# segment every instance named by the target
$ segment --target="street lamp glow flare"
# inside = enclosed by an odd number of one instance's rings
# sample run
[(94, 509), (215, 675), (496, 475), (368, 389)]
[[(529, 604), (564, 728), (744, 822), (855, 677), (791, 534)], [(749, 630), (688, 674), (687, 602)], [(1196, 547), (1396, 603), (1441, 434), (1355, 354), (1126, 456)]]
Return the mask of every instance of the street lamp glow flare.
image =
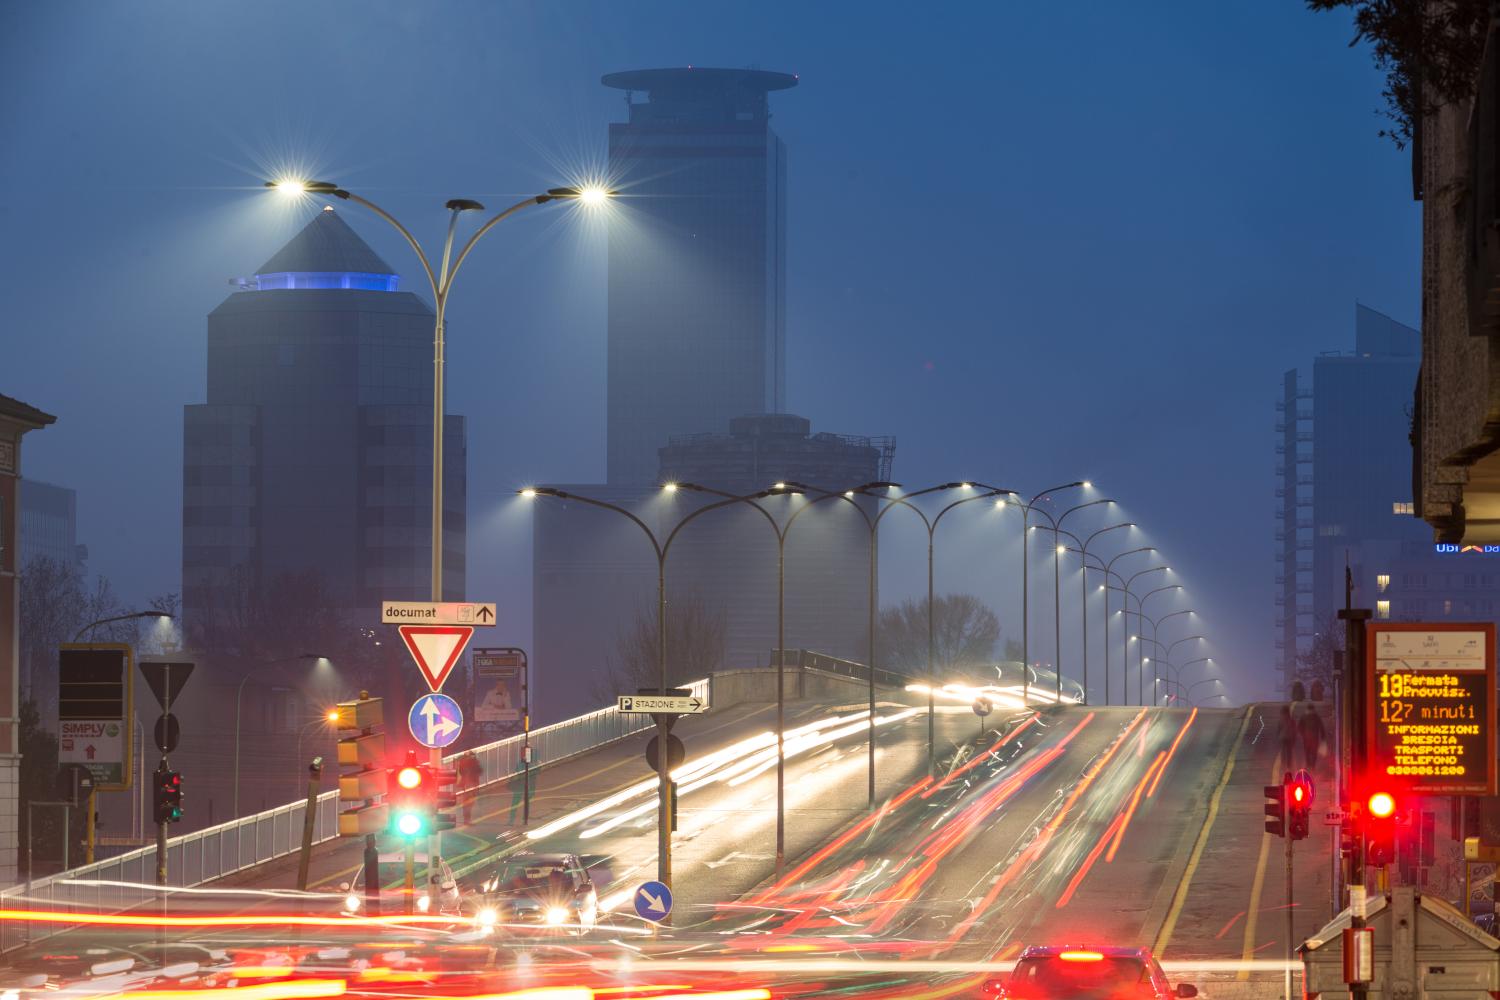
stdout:
[(298, 180), (281, 180), (274, 183), (273, 189), (282, 195), (291, 196), (298, 196), (306, 193), (307, 188), (305, 182)]
[(585, 206), (594, 207), (602, 205), (610, 198), (610, 192), (601, 187), (587, 187), (580, 190), (578, 200)]

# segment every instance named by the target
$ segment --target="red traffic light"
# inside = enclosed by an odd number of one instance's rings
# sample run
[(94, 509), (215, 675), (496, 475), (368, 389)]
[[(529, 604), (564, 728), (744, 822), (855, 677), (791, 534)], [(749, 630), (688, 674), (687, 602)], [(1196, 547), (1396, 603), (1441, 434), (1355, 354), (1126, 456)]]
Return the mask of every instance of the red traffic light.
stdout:
[(396, 776), (397, 782), (402, 789), (415, 789), (422, 784), (423, 777), (419, 768), (412, 766), (406, 766), (399, 769)]
[(1387, 792), (1377, 792), (1370, 795), (1367, 801), (1367, 810), (1370, 815), (1377, 818), (1387, 818), (1393, 816), (1396, 810), (1396, 802), (1393, 796)]
[(1300, 805), (1305, 803), (1307, 796), (1306, 790), (1304, 786), (1300, 784), (1295, 784), (1292, 788), (1292, 797), (1295, 803)]

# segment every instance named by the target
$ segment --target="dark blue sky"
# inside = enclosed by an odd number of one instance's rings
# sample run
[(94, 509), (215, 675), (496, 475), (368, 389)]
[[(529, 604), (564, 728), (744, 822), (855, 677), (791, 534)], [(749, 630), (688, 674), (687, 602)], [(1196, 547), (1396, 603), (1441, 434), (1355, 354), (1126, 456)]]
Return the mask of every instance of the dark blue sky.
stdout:
[[(1377, 137), (1381, 82), (1343, 15), (1311, 15), (1299, 0), (918, 6), (890, 3), (261, 3), (55, 3), (0, 6), (0, 275), (7, 304), (0, 389), (59, 415), (58, 425), (27, 439), (27, 473), (79, 489), (80, 535), (99, 570), (132, 600), (179, 586), (182, 404), (204, 400), (204, 316), (305, 221), (257, 190), (263, 173), (298, 166), (380, 200), (433, 243), (441, 237), (443, 199), (465, 195), (498, 204), (599, 164), (623, 95), (597, 84), (605, 71), (671, 65), (757, 66), (800, 73), (799, 88), (773, 97), (774, 127), (790, 147), (788, 397), (822, 430), (898, 436), (896, 477), (911, 486), (965, 476), (1032, 488), (1089, 476), (1118, 499), (1180, 570), (1245, 695), (1261, 692), (1272, 659), (1273, 401), (1281, 371), (1351, 342), (1356, 299), (1411, 324), (1418, 318), (1419, 219), (1405, 155)], [(504, 602), (518, 641), (529, 637), (529, 566), (523, 521), (503, 508), (516, 483), (600, 480), (604, 472), (603, 242), (597, 230), (538, 214), (491, 238), (468, 267), (450, 305), (450, 406), (470, 421), (471, 596)], [(384, 227), (350, 209), (344, 216), (417, 287), (412, 257)], [(888, 597), (915, 589), (888, 578)]]

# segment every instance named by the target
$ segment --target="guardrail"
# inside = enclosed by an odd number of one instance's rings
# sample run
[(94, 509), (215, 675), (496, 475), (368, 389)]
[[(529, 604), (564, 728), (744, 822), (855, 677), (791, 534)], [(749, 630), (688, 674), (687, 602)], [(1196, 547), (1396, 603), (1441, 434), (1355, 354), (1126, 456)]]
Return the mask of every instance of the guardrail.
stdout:
[[(773, 649), (771, 663), (774, 668), (779, 656), (788, 667), (794, 666), (805, 669), (814, 669), (868, 681), (871, 674), (871, 668), (866, 664), (839, 658), (805, 649), (789, 649), (777, 651)], [(875, 682), (880, 685), (901, 688), (915, 680), (912, 676), (876, 667), (873, 672)]]
[[(300, 851), (307, 803), (302, 800), (167, 840), (167, 886), (191, 888)], [(10, 908), (23, 899), (52, 910), (123, 911), (155, 900), (155, 846), (151, 846), (1, 890), (0, 905)], [(611, 707), (531, 731), (532, 768), (553, 764), (639, 732), (654, 725), (648, 715), (624, 715)], [(518, 734), (472, 749), (482, 766), (481, 788), (510, 780), (522, 772), (521, 750), (528, 737)], [(312, 843), (317, 844), (336, 838), (340, 804), (337, 790), (321, 793), (317, 799)], [(31, 924), (0, 920), (0, 952), (32, 940)], [(711, 700), (711, 680), (705, 679), (688, 684), (694, 694)], [(66, 925), (48, 924), (46, 933), (66, 929)]]

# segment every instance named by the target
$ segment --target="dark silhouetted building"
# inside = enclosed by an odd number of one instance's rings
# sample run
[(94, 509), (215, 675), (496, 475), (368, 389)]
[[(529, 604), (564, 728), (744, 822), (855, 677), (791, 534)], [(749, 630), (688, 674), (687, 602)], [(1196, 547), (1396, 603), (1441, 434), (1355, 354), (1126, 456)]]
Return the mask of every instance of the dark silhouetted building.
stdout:
[(53, 424), (57, 418), (18, 400), (0, 394), (0, 886), (17, 881), (20, 835), (18, 796), (20, 785), (20, 675), (18, 657), (19, 560), (21, 459), (24, 434)]
[(50, 559), (59, 566), (82, 575), (88, 555), (87, 547), (77, 542), (77, 497), (76, 490), (32, 479), (24, 479), (20, 486), (20, 516), (21, 520), (20, 563), (22, 569), (36, 558)]
[(770, 126), (768, 93), (797, 85), (793, 75), (755, 70), (682, 68), (620, 72), (603, 77), (604, 85), (627, 91), (629, 121), (609, 126), (609, 176), (621, 193), (621, 222), (610, 227), (608, 262), (608, 482), (615, 486), (651, 484), (658, 470), (658, 451), (671, 435), (721, 431), (734, 417), (785, 410), (785, 280), (786, 151)]
[[(327, 207), (208, 317), (207, 403), (185, 407), (183, 523), (183, 614), (190, 640), (217, 608), (233, 605), (247, 589), (270, 587), (282, 575), (316, 574), (335, 607), (375, 619), (381, 600), (430, 598), (430, 547), (433, 312), (417, 295), (399, 290), (399, 276)], [(465, 418), (449, 415), (445, 427), (444, 595), (462, 596), (465, 577)]]

